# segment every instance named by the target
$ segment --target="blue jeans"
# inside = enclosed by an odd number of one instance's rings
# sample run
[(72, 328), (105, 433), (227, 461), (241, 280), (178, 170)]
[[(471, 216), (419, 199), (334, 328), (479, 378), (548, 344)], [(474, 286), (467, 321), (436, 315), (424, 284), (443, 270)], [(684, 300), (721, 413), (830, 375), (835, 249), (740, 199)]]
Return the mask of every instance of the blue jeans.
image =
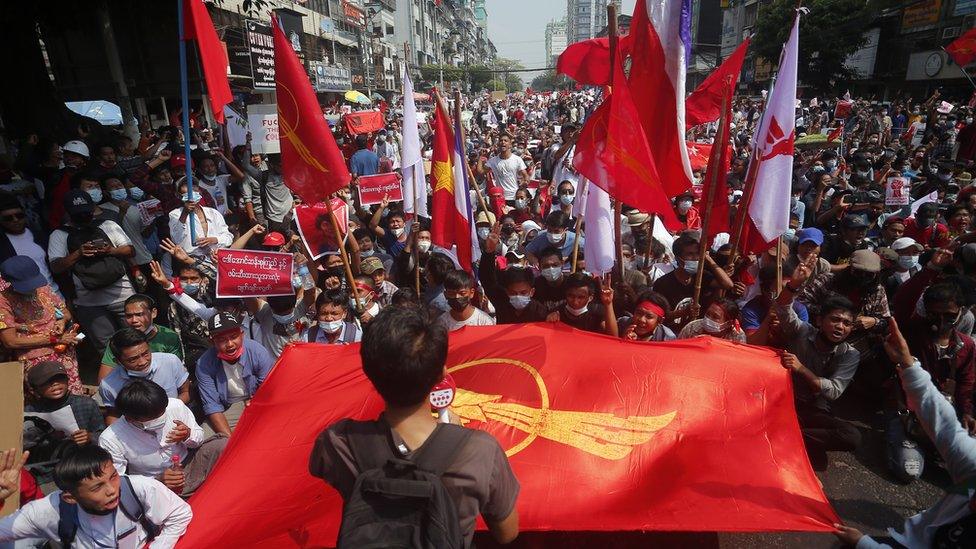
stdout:
[(925, 459), (924, 453), (918, 442), (909, 437), (905, 430), (902, 417), (898, 412), (889, 410), (884, 412), (886, 447), (886, 455), (889, 471), (902, 482), (911, 482), (920, 477), (924, 469)]

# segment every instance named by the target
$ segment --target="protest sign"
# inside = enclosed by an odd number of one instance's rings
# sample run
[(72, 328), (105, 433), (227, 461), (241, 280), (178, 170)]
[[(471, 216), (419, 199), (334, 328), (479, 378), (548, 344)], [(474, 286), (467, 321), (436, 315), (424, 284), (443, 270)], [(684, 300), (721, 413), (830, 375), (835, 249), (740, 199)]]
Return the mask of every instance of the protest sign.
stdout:
[(149, 226), (155, 219), (164, 214), (160, 200), (153, 198), (137, 203), (137, 207), (140, 214), (142, 226), (145, 227)]
[(403, 195), (402, 188), (399, 176), (395, 173), (386, 173), (369, 176), (363, 176), (358, 179), (358, 186), (360, 205), (364, 206), (382, 203), (384, 197), (388, 195), (390, 202), (403, 201)]
[(359, 111), (351, 113), (345, 115), (343, 119), (350, 135), (355, 135), (373, 132), (377, 131), (385, 127), (385, 123), (382, 112), (378, 111)]
[(277, 105), (273, 104), (268, 105), (260, 104), (248, 105), (248, 126), (252, 134), (252, 151), (256, 153), (271, 154), (280, 152), (278, 120)]
[(293, 256), (289, 253), (270, 252), (222, 248), (217, 251), (217, 283), (216, 294), (218, 298), (233, 298), (290, 295), (295, 293), (291, 280), (293, 269)]
[(295, 219), (301, 236), (313, 259), (317, 259), (325, 255), (338, 253), (340, 241), (344, 242), (348, 232), (348, 206), (342, 199), (334, 198), (331, 203), (338, 223), (341, 236), (337, 238), (330, 220), (327, 205), (323, 202), (313, 205), (303, 204), (295, 207)]
[(904, 206), (910, 204), (910, 194), (911, 184), (908, 178), (897, 176), (887, 178), (885, 189), (885, 206)]
[[(0, 362), (0, 449), (16, 448), (19, 453), (22, 447), (23, 423), (22, 414), (24, 407), (24, 368), (22, 362)], [(5, 500), (0, 500), (0, 516), (5, 516), (16, 511), (20, 503), (20, 494), (18, 490), (13, 490), (12, 494)]]

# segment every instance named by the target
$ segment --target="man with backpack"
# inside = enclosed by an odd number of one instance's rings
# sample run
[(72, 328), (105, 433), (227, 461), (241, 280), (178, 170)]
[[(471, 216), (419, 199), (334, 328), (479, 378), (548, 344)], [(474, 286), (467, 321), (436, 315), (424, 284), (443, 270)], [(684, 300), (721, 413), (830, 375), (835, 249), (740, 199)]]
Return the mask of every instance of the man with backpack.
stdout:
[[(60, 461), (55, 469), (55, 481), (60, 489), (42, 499), (32, 501), (0, 521), (0, 542), (37, 538), (60, 542), (63, 548), (85, 549), (98, 547), (168, 549), (173, 548), (193, 517), (190, 506), (160, 482), (147, 477), (118, 475), (109, 453), (94, 444), (78, 448)], [(11, 491), (10, 478), (19, 481), (19, 475), (9, 474), (11, 467), (20, 467), (17, 459), (12, 465), (6, 460), (0, 472), (0, 493)]]
[(76, 296), (73, 302), (75, 315), (83, 333), (90, 338), (99, 357), (104, 353), (105, 346), (113, 333), (126, 326), (124, 319), (124, 301), (135, 293), (128, 276), (128, 266), (126, 260), (134, 255), (134, 248), (122, 228), (112, 220), (99, 221), (95, 219), (96, 205), (90, 194), (82, 190), (72, 190), (65, 195), (64, 205), (70, 221), (51, 233), (48, 248), (48, 256), (53, 274), (71, 273)]
[[(447, 333), (417, 307), (393, 306), (382, 310), (371, 322), (364, 335), (360, 352), (364, 372), (386, 403), (386, 409), (377, 421), (342, 420), (320, 433), (310, 454), (310, 473), (325, 480), (341, 494), (345, 502), (337, 547), (383, 546), (445, 548), (470, 548), (477, 517), (480, 513), (494, 538), (501, 543), (509, 543), (518, 535), (518, 516), (515, 505), (520, 487), (501, 446), (489, 433), (435, 421), (429, 402), (430, 391), (446, 375)], [(409, 489), (423, 497), (401, 497)]]

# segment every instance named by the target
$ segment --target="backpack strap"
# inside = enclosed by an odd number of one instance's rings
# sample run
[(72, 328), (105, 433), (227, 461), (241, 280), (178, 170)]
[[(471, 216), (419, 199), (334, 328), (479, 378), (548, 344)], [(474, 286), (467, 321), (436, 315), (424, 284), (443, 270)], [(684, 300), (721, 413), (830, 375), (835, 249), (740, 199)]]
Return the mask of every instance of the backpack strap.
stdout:
[(349, 421), (346, 430), (346, 436), (351, 448), (360, 472), (381, 467), (390, 459), (394, 459), (403, 457), (395, 453), (389, 427), (384, 421)]
[(68, 503), (59, 497), (59, 510), (58, 533), (59, 540), (63, 549), (69, 549), (75, 538), (78, 526), (78, 512), (77, 505)]
[(423, 445), (414, 461), (420, 469), (441, 476), (444, 472), (453, 462), (457, 454), (472, 434), (472, 430), (453, 424), (439, 424), (433, 433)]
[(120, 493), (119, 506), (125, 516), (134, 522), (140, 523), (147, 534), (147, 542), (151, 541), (157, 537), (161, 528), (146, 517), (143, 503), (139, 500), (134, 491), (130, 478), (126, 475), (120, 475)]
[(355, 335), (358, 330), (358, 325), (352, 322), (345, 322), (342, 338), (342, 343), (353, 343), (355, 340)]

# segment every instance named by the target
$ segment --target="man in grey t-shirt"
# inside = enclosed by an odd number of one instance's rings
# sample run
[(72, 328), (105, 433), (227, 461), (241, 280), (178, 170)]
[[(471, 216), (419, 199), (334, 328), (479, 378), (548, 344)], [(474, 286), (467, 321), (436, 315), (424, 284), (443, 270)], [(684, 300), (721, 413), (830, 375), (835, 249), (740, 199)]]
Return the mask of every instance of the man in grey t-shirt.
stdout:
[(281, 159), (279, 154), (270, 154), (267, 159), (268, 170), (260, 173), (260, 178), (246, 177), (242, 190), (243, 198), (248, 217), (252, 224), (261, 224), (273, 232), (279, 232), (286, 235), (290, 233), (289, 228), (292, 216), (293, 198), (290, 190), (284, 183), (281, 171)]

